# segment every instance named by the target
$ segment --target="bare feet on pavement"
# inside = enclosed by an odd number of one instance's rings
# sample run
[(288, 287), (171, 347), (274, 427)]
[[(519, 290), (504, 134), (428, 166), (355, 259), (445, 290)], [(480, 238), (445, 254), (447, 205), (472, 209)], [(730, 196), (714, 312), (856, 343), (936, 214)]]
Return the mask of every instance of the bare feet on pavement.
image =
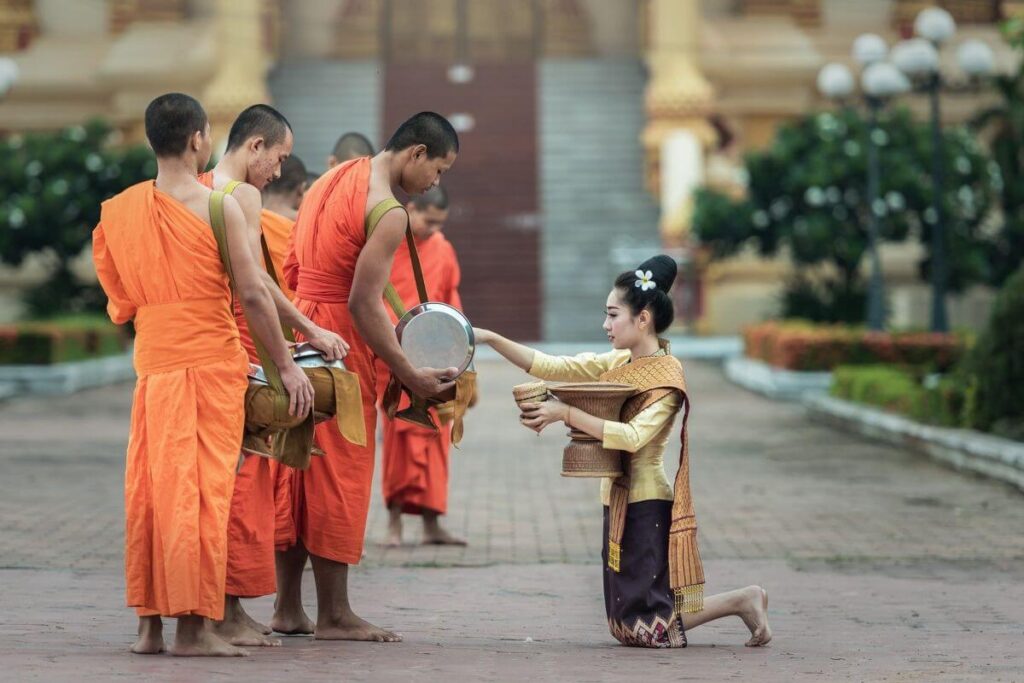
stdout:
[(766, 645), (772, 640), (772, 633), (767, 616), (768, 598), (767, 591), (758, 586), (750, 586), (744, 589), (745, 597), (745, 606), (739, 614), (751, 633), (751, 638), (744, 644), (749, 647), (757, 647)]
[(131, 648), (131, 652), (137, 654), (158, 654), (165, 651), (165, 646), (162, 633), (162, 619), (158, 616), (152, 616), (148, 617), (139, 617), (138, 638)]

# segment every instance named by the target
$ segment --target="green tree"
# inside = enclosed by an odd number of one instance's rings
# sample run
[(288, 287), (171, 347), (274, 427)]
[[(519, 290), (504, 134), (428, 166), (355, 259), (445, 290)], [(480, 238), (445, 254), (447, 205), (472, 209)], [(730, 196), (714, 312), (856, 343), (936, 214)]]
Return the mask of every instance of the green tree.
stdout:
[(1017, 68), (1013, 73), (996, 76), (992, 85), (1001, 98), (1000, 103), (979, 113), (971, 123), (975, 128), (990, 135), (992, 155), (1000, 167), (1003, 181), (999, 189), (1004, 221), (1001, 229), (995, 234), (990, 246), (989, 260), (992, 268), (990, 280), (993, 285), (1000, 286), (1024, 260), (1024, 19), (1017, 18), (1003, 23), (1002, 32), (1007, 42), (1017, 52)]
[[(784, 246), (799, 270), (796, 279), (788, 284), (783, 303), (784, 315), (825, 321), (858, 322), (863, 320), (865, 288), (860, 275), (861, 262), (866, 252), (870, 210), (879, 215), (881, 240), (902, 241), (915, 236), (928, 248), (935, 217), (932, 207), (933, 188), (929, 174), (931, 148), (928, 128), (914, 121), (906, 110), (900, 109), (883, 114), (873, 136), (881, 151), (880, 197), (871, 208), (866, 200), (868, 123), (855, 108), (813, 114), (781, 127), (769, 148), (749, 153), (744, 160), (749, 177), (747, 197), (736, 201), (708, 188), (697, 193), (693, 229), (714, 258), (727, 258), (751, 244), (762, 257), (775, 256)], [(954, 291), (987, 278), (989, 267), (983, 237), (1000, 172), (964, 127), (945, 132), (944, 149), (948, 171), (944, 203), (950, 258), (950, 286)], [(830, 265), (834, 274), (807, 278), (807, 268)], [(926, 279), (929, 263), (927, 255), (920, 264), (921, 276)]]
[(60, 313), (102, 310), (105, 300), (98, 286), (82, 284), (71, 274), (70, 263), (89, 244), (92, 230), (98, 222), (101, 202), (131, 185), (156, 175), (156, 163), (149, 149), (143, 146), (119, 147), (111, 145), (112, 129), (104, 122), (94, 121), (82, 126), (71, 127), (58, 132), (11, 135), (0, 141), (0, 187), (5, 188), (0, 200), (0, 254), (5, 263), (18, 266), (30, 254), (44, 252), (52, 257), (55, 264), (48, 281), (25, 292), (24, 299), (30, 314), (44, 317)]

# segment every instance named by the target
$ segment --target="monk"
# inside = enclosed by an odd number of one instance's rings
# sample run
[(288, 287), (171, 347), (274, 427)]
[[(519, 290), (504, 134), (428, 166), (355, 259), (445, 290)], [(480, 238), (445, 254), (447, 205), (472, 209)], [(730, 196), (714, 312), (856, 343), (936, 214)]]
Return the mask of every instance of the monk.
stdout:
[[(228, 564), (224, 619), (214, 626), (220, 636), (236, 645), (277, 646), (281, 641), (268, 637), (270, 628), (252, 619), (244, 610), (239, 598), (253, 598), (276, 592), (275, 557), (275, 530), (276, 526), (274, 492), (282, 486), (276, 482), (275, 467), (269, 458), (247, 453), (236, 480), (228, 529)], [(294, 138), (288, 121), (270, 105), (258, 104), (246, 108), (236, 119), (229, 133), (226, 152), (211, 172), (201, 174), (200, 181), (207, 187), (226, 190), (233, 180), (242, 183), (231, 188), (231, 196), (237, 200), (245, 217), (252, 256), (260, 264), (263, 260), (260, 236), (281, 233), (279, 218), (263, 212), (261, 190), (281, 174), (281, 167), (291, 153)], [(336, 334), (318, 326), (299, 312), (266, 271), (260, 276), (273, 297), (278, 314), (285, 325), (299, 332), (329, 359), (341, 359), (347, 354), (347, 344)], [(242, 341), (252, 363), (260, 363), (242, 311), (236, 306), (235, 315)]]
[[(210, 190), (198, 182), (197, 175), (209, 162), (212, 146), (209, 121), (198, 100), (172, 92), (152, 100), (145, 113), (145, 131), (159, 164), (156, 180), (138, 183), (104, 203), (93, 237), (93, 254), (99, 280), (108, 297), (108, 314), (117, 325), (133, 320), (136, 331), (134, 363), (138, 378), (134, 393), (125, 480), (126, 603), (140, 615), (138, 639), (131, 652), (152, 655), (164, 651), (161, 616), (178, 618), (173, 655), (239, 656), (247, 653), (216, 636), (209, 621), (223, 619), (227, 561), (227, 525), (244, 421), (247, 360), (231, 310), (232, 294), (210, 223)], [(236, 200), (225, 196), (223, 205), (229, 254), (235, 276), (236, 296), (281, 373), (293, 415), (307, 415), (314, 394), (310, 382), (292, 360), (270, 295), (259, 276), (259, 265), (248, 248), (244, 216)]]
[[(439, 524), (439, 517), (447, 511), (448, 474), (451, 425), (441, 425), (439, 432), (401, 420), (389, 420), (384, 416), (383, 467), (382, 487), (384, 499), (389, 511), (389, 523), (386, 545), (393, 547), (402, 544), (402, 513), (423, 516), (423, 544), (466, 545), (465, 541), (452, 535)], [(462, 310), (459, 293), (460, 270), (454, 249), (441, 232), (448, 215), (448, 198), (443, 186), (437, 186), (407, 203), (409, 222), (417, 247), (429, 300), (445, 303)], [(391, 281), (407, 309), (420, 303), (408, 248), (404, 241), (398, 248), (392, 270)], [(378, 362), (378, 395), (382, 395), (390, 373)], [(434, 424), (442, 424), (434, 410)], [(402, 410), (408, 406), (408, 398), (403, 398)]]
[[(402, 351), (381, 296), (390, 275), (393, 257), (406, 232), (407, 214), (394, 197), (393, 188), (399, 187), (410, 195), (420, 194), (439, 184), (440, 176), (454, 164), (458, 150), (458, 136), (448, 121), (438, 114), (423, 111), (401, 125), (382, 152), (371, 158), (363, 157), (335, 166), (308, 189), (293, 232), (293, 247), (284, 266), (288, 285), (294, 289), (298, 308), (318, 323), (343, 335), (352, 345), (345, 365), (360, 378), (366, 434), (375, 433), (376, 357), (381, 358), (400, 382), (417, 396), (430, 397), (451, 389), (457, 369), (415, 368)], [(394, 642), (402, 639), (397, 634), (370, 624), (353, 613), (348, 594), (348, 568), (360, 560), (364, 539), (374, 460), (374, 443), (359, 448), (343, 440), (336, 424), (327, 421), (317, 425), (316, 440), (326, 455), (314, 459), (308, 470), (294, 473), (299, 538), (311, 557), (317, 592), (318, 611), (314, 634), (315, 638)], [(367, 220), (377, 205), (387, 209), (367, 238)], [(289, 565), (281, 584), (301, 581), (301, 566)], [(288, 594), (279, 595), (279, 611), (298, 611)]]
[[(278, 585), (278, 595), (275, 604), (275, 613), (270, 625), (274, 631), (290, 635), (312, 634), (315, 626), (302, 607), (301, 588), (302, 573), (309, 559), (308, 551), (297, 537), (294, 526), (286, 521), (280, 521), (276, 556)], [(368, 157), (374, 154), (373, 147), (366, 137), (356, 132), (348, 132), (339, 137), (327, 159), (327, 168), (331, 169), (341, 163), (362, 157)], [(307, 174), (307, 187), (311, 185), (320, 177), (313, 174)], [(270, 184), (267, 189), (274, 187), (285, 176), (282, 169), (282, 178)], [(286, 483), (280, 482), (280, 490), (288, 490)], [(289, 509), (287, 504), (282, 504), (279, 512)], [(288, 289), (287, 284), (282, 282), (282, 289)], [(284, 471), (283, 476), (290, 477), (290, 473)], [(268, 201), (266, 193), (264, 201)]]
[(326, 161), (328, 170), (344, 162), (361, 157), (373, 156), (374, 152), (373, 146), (367, 137), (357, 132), (346, 132), (338, 138), (332, 151), (328, 156)]

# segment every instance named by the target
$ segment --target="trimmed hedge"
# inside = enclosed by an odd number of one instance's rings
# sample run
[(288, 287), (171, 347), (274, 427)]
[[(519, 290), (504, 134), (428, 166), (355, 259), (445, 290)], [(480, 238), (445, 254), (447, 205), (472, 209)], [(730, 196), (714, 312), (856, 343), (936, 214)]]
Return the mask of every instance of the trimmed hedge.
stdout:
[(0, 326), (0, 365), (49, 365), (64, 362), (84, 360), (119, 354), (128, 348), (129, 338), (124, 329), (115, 326), (105, 319), (84, 317), (64, 320), (14, 323)]
[(842, 399), (874, 406), (909, 417), (919, 422), (948, 427), (968, 427), (964, 418), (967, 389), (963, 382), (951, 377), (933, 378), (913, 368), (884, 365), (841, 366), (834, 369), (831, 395)]
[(747, 356), (780, 368), (799, 371), (828, 371), (842, 365), (861, 365), (885, 363), (914, 366), (925, 366), (937, 371), (944, 371), (954, 366), (965, 353), (965, 340), (958, 335), (923, 332), (873, 332), (859, 328), (837, 325), (831, 326), (795, 321), (776, 322), (771, 321), (746, 327), (743, 332), (745, 352)]

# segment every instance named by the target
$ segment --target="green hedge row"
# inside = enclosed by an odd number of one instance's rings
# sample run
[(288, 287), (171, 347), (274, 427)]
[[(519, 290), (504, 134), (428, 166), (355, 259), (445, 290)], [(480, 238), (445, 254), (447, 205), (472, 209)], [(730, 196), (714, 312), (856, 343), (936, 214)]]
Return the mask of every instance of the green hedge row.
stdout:
[(920, 422), (949, 427), (969, 427), (965, 413), (970, 387), (955, 377), (926, 374), (918, 368), (906, 366), (878, 365), (863, 366), (841, 366), (834, 370), (831, 394), (837, 398), (870, 405), (905, 415)]
[(14, 323), (0, 326), (0, 365), (49, 365), (58, 363), (91, 359), (123, 353), (128, 347), (130, 339), (124, 330), (101, 318), (84, 317), (64, 320)]

